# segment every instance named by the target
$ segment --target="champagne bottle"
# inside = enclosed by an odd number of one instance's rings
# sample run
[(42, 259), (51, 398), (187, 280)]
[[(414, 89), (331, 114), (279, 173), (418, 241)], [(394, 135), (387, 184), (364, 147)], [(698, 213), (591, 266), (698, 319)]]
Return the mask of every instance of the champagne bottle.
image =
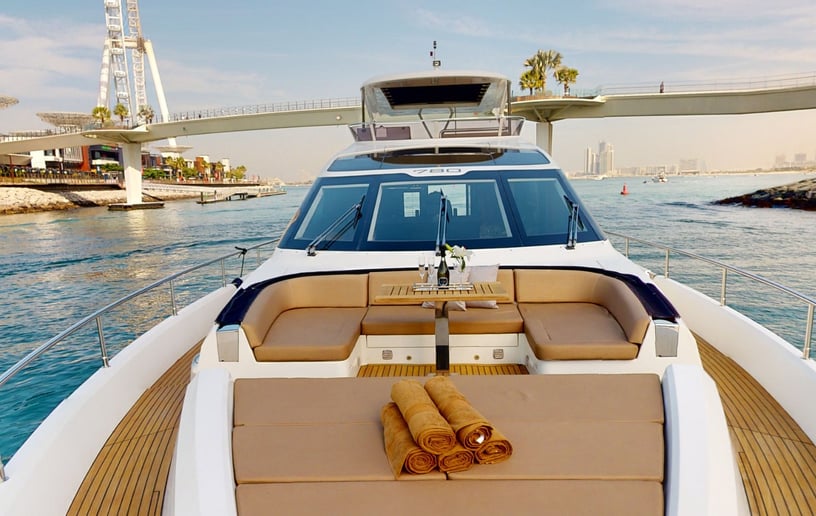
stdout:
[(449, 269), (446, 262), (446, 253), (443, 249), (441, 256), (440, 264), (437, 271), (437, 282), (438, 286), (443, 287), (448, 287), (450, 279), (450, 274)]

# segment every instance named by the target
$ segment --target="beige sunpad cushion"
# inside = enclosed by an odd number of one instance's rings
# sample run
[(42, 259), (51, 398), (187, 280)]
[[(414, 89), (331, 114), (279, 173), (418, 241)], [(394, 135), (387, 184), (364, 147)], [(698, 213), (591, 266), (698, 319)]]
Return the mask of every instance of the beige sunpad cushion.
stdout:
[(499, 303), (496, 308), (488, 308), (470, 307), (465, 311), (448, 311), (450, 334), (486, 334), (519, 333), (523, 332), (524, 321), (518, 309), (514, 303)]
[[(459, 391), (488, 419), (498, 417), (517, 420), (577, 421), (590, 420), (664, 422), (662, 391), (659, 377), (654, 374), (555, 375), (455, 376), (452, 381)], [(283, 378), (239, 379), (234, 382), (234, 425), (295, 423), (348, 422), (379, 422), (381, 406), (387, 401), (395, 378)]]
[(544, 360), (618, 359), (635, 359), (639, 346), (628, 341), (626, 335), (617, 321), (604, 307), (589, 303), (521, 303), (517, 306), (524, 320), (524, 331), (530, 345), (538, 358)]
[[(380, 423), (337, 423), (331, 424), (252, 426), (234, 427), (233, 432), (233, 458), (236, 483), (359, 481), (369, 480), (394, 481), (394, 476), (383, 449), (383, 431)], [(426, 475), (404, 475), (430, 479), (441, 479), (445, 476), (437, 472)]]
[(366, 335), (433, 335), (435, 331), (435, 311), (423, 308), (419, 305), (371, 305), (362, 321), (362, 333)]
[(494, 422), (513, 444), (513, 455), (511, 459), (503, 462), (448, 475), (449, 479), (538, 479), (542, 480), (561, 479), (636, 480), (662, 481), (664, 468), (663, 425), (657, 423), (592, 421), (573, 422), (513, 421), (498, 419)]
[(234, 426), (247, 425), (257, 425), (358, 422), (379, 423), (381, 406), (387, 401), (394, 378), (255, 378), (251, 379), (237, 379), (234, 383), (234, 399), (233, 422)]
[(253, 350), (258, 361), (336, 361), (348, 358), (360, 335), (361, 329), (361, 322), (366, 313), (367, 308), (300, 308), (285, 311), (277, 317), (266, 334), (261, 345)]
[[(532, 480), (512, 483), (492, 480), (480, 481), (459, 480), (432, 482), (333, 482), (286, 484), (282, 483), (239, 485), (236, 490), (238, 513), (242, 516), (267, 516), (273, 509), (278, 513), (293, 516), (323, 514), (341, 515), (386, 514), (390, 516), (414, 516), (424, 514), (443, 514), (447, 516), (462, 516), (516, 514), (534, 514), (540, 516), (587, 515), (622, 516), (658, 516), (664, 513), (663, 489), (660, 483), (639, 481), (596, 481)], [(483, 468), (474, 467), (472, 471), (495, 467), (487, 465)]]
[(504, 420), (512, 419), (522, 421), (537, 420), (556, 421), (579, 421), (590, 420), (664, 422), (662, 391), (659, 377), (655, 374), (589, 374), (571, 375), (560, 375), (468, 376), (458, 376), (453, 379), (456, 386), (485, 417), (492, 419), (500, 416)]

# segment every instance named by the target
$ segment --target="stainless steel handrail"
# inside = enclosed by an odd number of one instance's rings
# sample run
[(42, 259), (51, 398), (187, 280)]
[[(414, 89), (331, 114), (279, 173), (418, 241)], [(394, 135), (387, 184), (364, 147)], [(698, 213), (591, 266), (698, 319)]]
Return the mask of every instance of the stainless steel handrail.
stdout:
[[(161, 286), (169, 283), (172, 309), (172, 315), (177, 315), (178, 311), (175, 291), (173, 287), (174, 281), (181, 277), (218, 262), (221, 264), (221, 285), (227, 285), (225, 260), (247, 253), (243, 250), (239, 250), (190, 267), (179, 272), (172, 274), (138, 290), (134, 291), (119, 299), (97, 310), (69, 327), (33, 350), (7, 370), (0, 375), (0, 388), (35, 360), (65, 339), (91, 323), (96, 322), (100, 348), (100, 355), (103, 367), (109, 367), (107, 347), (102, 329), (102, 315), (128, 302)], [(278, 243), (277, 239), (258, 244), (247, 248), (246, 250), (256, 250), (258, 260), (260, 264), (260, 248)], [(6, 480), (3, 464), (0, 459), (0, 483)]]
[[(131, 300), (168, 283), (170, 284), (170, 291), (173, 316), (177, 314), (177, 303), (173, 282), (177, 279), (190, 273), (219, 262), (222, 264), (222, 274), (221, 281), (222, 285), (227, 285), (225, 269), (223, 265), (224, 261), (230, 258), (241, 255), (243, 251), (236, 251), (190, 267), (179, 272), (170, 275), (140, 289), (132, 292), (121, 298), (97, 310), (69, 327), (65, 330), (36, 348), (29, 353), (5, 372), (0, 375), (0, 388), (20, 371), (30, 364), (34, 360), (63, 340), (90, 323), (96, 321), (104, 314), (126, 303)], [(104, 338), (101, 332), (101, 325), (98, 325), (103, 365), (107, 367)], [(277, 240), (260, 243), (247, 249), (255, 249), (277, 243)]]
[(669, 279), (670, 252), (710, 264), (721, 269), (720, 305), (726, 306), (727, 292), (727, 273), (732, 272), (746, 278), (778, 290), (795, 298), (805, 303), (808, 308), (808, 313), (806, 323), (802, 357), (806, 359), (810, 357), (816, 299), (812, 298), (784, 285), (747, 271), (743, 269), (725, 264), (716, 260), (693, 253), (676, 249), (663, 245), (611, 231), (605, 231), (609, 235), (613, 235), (624, 239), (624, 254), (629, 257), (630, 240), (644, 245), (664, 251), (664, 276)]

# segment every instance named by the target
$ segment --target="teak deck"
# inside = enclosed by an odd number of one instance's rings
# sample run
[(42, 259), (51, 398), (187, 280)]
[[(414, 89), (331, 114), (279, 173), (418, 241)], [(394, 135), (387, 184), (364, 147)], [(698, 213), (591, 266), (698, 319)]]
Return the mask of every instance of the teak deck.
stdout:
[(705, 370), (715, 379), (721, 396), (733, 443), (737, 453), (737, 460), (751, 511), (753, 515), (779, 515), (816, 514), (816, 447), (798, 425), (779, 404), (759, 383), (732, 360), (698, 337), (698, 345)]
[[(816, 447), (780, 405), (752, 378), (734, 362), (703, 341), (697, 339), (705, 369), (716, 381), (721, 395), (752, 514), (816, 514)], [(142, 396), (114, 431), (81, 486), (68, 514), (161, 514), (184, 392), (189, 379), (190, 364), (198, 349), (197, 345), (183, 357)], [(423, 376), (432, 373), (433, 365), (393, 365), (364, 366), (357, 376)], [(515, 365), (454, 365), (450, 366), (452, 374), (527, 374), (526, 367)]]
[(196, 345), (183, 356), (152, 386), (144, 393), (125, 416), (108, 439), (79, 489), (67, 515), (104, 514), (160, 515), (175, 444), (184, 393), (190, 379), (190, 368), (193, 359), (200, 349), (200, 345)]

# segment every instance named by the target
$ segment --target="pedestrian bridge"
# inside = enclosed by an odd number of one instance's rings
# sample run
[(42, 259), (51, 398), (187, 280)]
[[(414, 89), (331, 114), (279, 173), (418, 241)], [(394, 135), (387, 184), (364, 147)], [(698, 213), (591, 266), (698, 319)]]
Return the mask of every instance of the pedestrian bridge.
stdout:
[[(579, 96), (538, 96), (516, 97), (511, 105), (512, 114), (537, 122), (536, 137), (538, 145), (548, 151), (552, 150), (553, 123), (559, 120), (646, 116), (728, 115), (816, 109), (816, 75), (810, 74), (756, 82), (707, 85), (690, 83), (667, 84), (663, 94), (654, 85), (649, 93), (642, 87), (612, 87)], [(37, 150), (64, 148), (96, 144), (117, 144), (122, 145), (128, 203), (138, 204), (141, 199), (141, 144), (175, 137), (270, 129), (345, 125), (362, 122), (362, 109), (358, 98), (250, 106), (172, 114), (169, 120), (127, 128), (96, 129), (29, 138), (8, 138), (0, 143), (0, 156)]]

